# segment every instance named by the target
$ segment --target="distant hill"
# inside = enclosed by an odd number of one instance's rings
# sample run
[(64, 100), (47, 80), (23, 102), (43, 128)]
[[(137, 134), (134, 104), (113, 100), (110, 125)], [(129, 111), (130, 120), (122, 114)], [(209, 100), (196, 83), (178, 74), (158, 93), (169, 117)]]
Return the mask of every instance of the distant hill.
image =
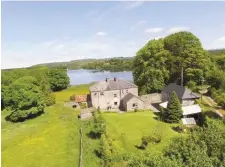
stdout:
[(218, 49), (208, 50), (208, 53), (211, 55), (219, 55), (223, 53), (225, 53), (225, 48), (223, 49)]
[(58, 62), (48, 63), (38, 64), (30, 67), (30, 68), (44, 66), (51, 67), (49, 68), (58, 67), (72, 69), (92, 69), (101, 70), (118, 71), (122, 71), (131, 70), (132, 66), (133, 57), (116, 57), (112, 58), (96, 59), (86, 59), (74, 60), (67, 62)]

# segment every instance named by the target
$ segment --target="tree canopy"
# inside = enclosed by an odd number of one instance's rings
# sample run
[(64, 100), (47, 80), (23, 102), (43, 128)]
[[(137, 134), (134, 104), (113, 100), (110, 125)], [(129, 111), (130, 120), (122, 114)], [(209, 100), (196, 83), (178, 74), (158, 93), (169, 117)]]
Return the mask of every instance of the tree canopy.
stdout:
[[(7, 118), (10, 120), (15, 122), (19, 121), (23, 121), (26, 119), (34, 117), (44, 112), (44, 107), (49, 106), (55, 103), (55, 98), (52, 92), (56, 89), (51, 88), (53, 80), (54, 81), (60, 84), (60, 89), (64, 89), (67, 87), (69, 79), (64, 69), (51, 69), (44, 67), (34, 67), (36, 68), (24, 69), (2, 70), (2, 81), (1, 85), (2, 87), (1, 92), (2, 94), (1, 99), (2, 105), (2, 109), (7, 108), (8, 110), (12, 110), (12, 114)], [(56, 70), (58, 75), (48, 75), (55, 73)]]
[(52, 69), (48, 74), (49, 81), (51, 89), (54, 91), (59, 91), (64, 89), (68, 87), (70, 81), (68, 76), (67, 75), (65, 70), (57, 69)]
[(203, 48), (201, 44), (199, 39), (190, 32), (178, 32), (157, 40), (154, 39), (149, 41), (145, 46), (138, 51), (133, 63), (133, 73), (134, 81), (139, 87), (141, 93), (149, 93), (158, 91), (162, 89), (164, 85), (170, 82), (174, 82), (181, 83), (181, 71), (183, 67), (184, 81), (185, 85), (188, 81), (192, 81), (199, 84), (201, 82), (200, 78), (204, 77), (207, 71), (212, 68), (210, 59), (206, 52)]

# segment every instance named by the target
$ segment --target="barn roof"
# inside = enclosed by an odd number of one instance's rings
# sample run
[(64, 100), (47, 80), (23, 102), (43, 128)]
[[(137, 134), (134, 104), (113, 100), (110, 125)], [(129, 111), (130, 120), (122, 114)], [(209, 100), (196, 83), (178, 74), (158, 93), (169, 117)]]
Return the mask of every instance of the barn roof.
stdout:
[(200, 96), (186, 88), (175, 84), (176, 83), (171, 83), (165, 87), (164, 88), (162, 91), (162, 92), (169, 93), (169, 94), (173, 92), (174, 91), (176, 92), (177, 96), (181, 99), (195, 99), (200, 98)]
[(121, 100), (126, 103), (134, 97), (142, 101), (144, 100), (139, 99), (141, 98), (131, 93), (129, 93), (125, 96), (123, 96), (125, 97)]
[(137, 87), (134, 83), (124, 80), (116, 78), (112, 79), (105, 79), (107, 80), (97, 82), (89, 88), (91, 92), (92, 91), (102, 91), (117, 90), (133, 88), (137, 88)]
[[(196, 105), (183, 106), (182, 109), (184, 117), (186, 115), (196, 114), (201, 112), (201, 109), (199, 105), (195, 104)], [(167, 108), (168, 102), (168, 101), (164, 102), (159, 104), (159, 105), (164, 108)]]
[(79, 102), (87, 102), (88, 95), (75, 95), (75, 100), (74, 101), (78, 103)]
[(201, 109), (199, 105), (188, 105), (190, 106), (186, 106), (182, 107), (184, 117), (185, 115), (189, 115), (194, 114), (201, 113)]

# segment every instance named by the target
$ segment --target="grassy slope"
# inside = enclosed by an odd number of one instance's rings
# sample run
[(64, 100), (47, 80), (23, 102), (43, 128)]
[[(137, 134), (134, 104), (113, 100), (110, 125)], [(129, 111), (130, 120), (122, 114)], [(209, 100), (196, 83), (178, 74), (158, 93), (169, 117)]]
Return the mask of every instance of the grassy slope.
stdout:
[(13, 167), (26, 167), (30, 166), (35, 167), (45, 166), (52, 167), (59, 167), (66, 166), (68, 167), (77, 166), (78, 162), (79, 152), (79, 123), (77, 120), (77, 112), (71, 109), (64, 108), (58, 104), (47, 108), (44, 114), (37, 118), (21, 123), (15, 123), (15, 124), (5, 121), (4, 118), (7, 113), (3, 112), (2, 117), (2, 166)]
[[(88, 85), (79, 85), (60, 92), (55, 92), (57, 104), (46, 108), (45, 113), (39, 117), (22, 123), (13, 124), (4, 120), (4, 117), (10, 113), (8, 112), (2, 112), (2, 166), (25, 167), (31, 166), (34, 167), (38, 166), (59, 167), (64, 166), (68, 167), (77, 166), (79, 159), (79, 142), (80, 138), (79, 131), (80, 123), (83, 127), (83, 167), (90, 167), (88, 166), (96, 167), (100, 166), (100, 160), (95, 155), (94, 150), (99, 146), (99, 140), (90, 139), (86, 134), (90, 131), (90, 123), (86, 121), (79, 122), (77, 118), (79, 111), (76, 111), (70, 108), (65, 108), (62, 102), (67, 101), (72, 94), (84, 94), (88, 93)], [(148, 149), (154, 152), (161, 151), (168, 143), (170, 139), (179, 134), (172, 130), (169, 124), (163, 123), (154, 119), (155, 115), (150, 112), (139, 112), (137, 113), (127, 113), (123, 114), (111, 113), (104, 113), (103, 115), (106, 121), (107, 130), (115, 140), (114, 142), (125, 151), (129, 151), (136, 152), (141, 150), (136, 149), (135, 146), (140, 144), (142, 135), (151, 135), (153, 128), (163, 133), (162, 143), (154, 145), (150, 144)]]
[(78, 162), (79, 152), (79, 142), (80, 138), (79, 131), (80, 124), (77, 118), (79, 111), (76, 111), (70, 108), (64, 108), (62, 101), (67, 101), (72, 94), (82, 94), (88, 92), (88, 85), (79, 85), (81, 86), (70, 87), (69, 89), (59, 92), (55, 93), (56, 99), (57, 104), (53, 106), (45, 108), (45, 114), (44, 114), (37, 118), (20, 123), (11, 123), (4, 120), (5, 116), (9, 115), (11, 113), (7, 111), (2, 111), (2, 166), (7, 166), (12, 167), (19, 166), (23, 167), (30, 166), (34, 167), (37, 166), (59, 167), (66, 166), (68, 167), (77, 166)]
[(141, 138), (145, 135), (152, 135), (153, 130), (158, 131), (161, 135), (162, 133), (162, 139), (161, 143), (157, 144), (150, 144), (147, 149), (153, 152), (160, 152), (169, 142), (172, 137), (179, 135), (178, 133), (172, 130), (170, 126), (172, 126), (171, 124), (167, 124), (159, 121), (155, 119), (156, 116), (151, 112), (138, 112), (136, 113), (127, 113), (123, 114), (113, 113), (107, 113), (103, 114), (104, 118), (106, 122), (107, 130), (114, 140), (115, 143), (121, 148), (125, 151), (131, 152), (131, 151), (135, 152), (140, 151), (134, 146), (136, 145), (140, 145), (141, 141)]
[(61, 102), (68, 101), (70, 97), (71, 96), (76, 94), (80, 94), (80, 95), (84, 94), (88, 94), (89, 92), (89, 84), (85, 84), (81, 85), (73, 86), (67, 89), (68, 90), (59, 91), (61, 92), (56, 92), (54, 93), (56, 98), (56, 101)]
[(82, 121), (83, 133), (83, 166), (86, 167), (100, 167), (101, 165), (101, 159), (100, 159), (96, 156), (95, 151), (99, 146), (100, 141), (96, 139), (90, 139), (87, 135), (90, 131), (91, 123), (88, 121)]

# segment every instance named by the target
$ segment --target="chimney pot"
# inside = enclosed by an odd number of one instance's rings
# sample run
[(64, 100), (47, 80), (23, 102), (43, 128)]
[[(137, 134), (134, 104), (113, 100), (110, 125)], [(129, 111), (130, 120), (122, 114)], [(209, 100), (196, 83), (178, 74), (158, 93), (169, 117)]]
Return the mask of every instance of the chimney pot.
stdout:
[(108, 82), (108, 78), (106, 78), (105, 81)]

